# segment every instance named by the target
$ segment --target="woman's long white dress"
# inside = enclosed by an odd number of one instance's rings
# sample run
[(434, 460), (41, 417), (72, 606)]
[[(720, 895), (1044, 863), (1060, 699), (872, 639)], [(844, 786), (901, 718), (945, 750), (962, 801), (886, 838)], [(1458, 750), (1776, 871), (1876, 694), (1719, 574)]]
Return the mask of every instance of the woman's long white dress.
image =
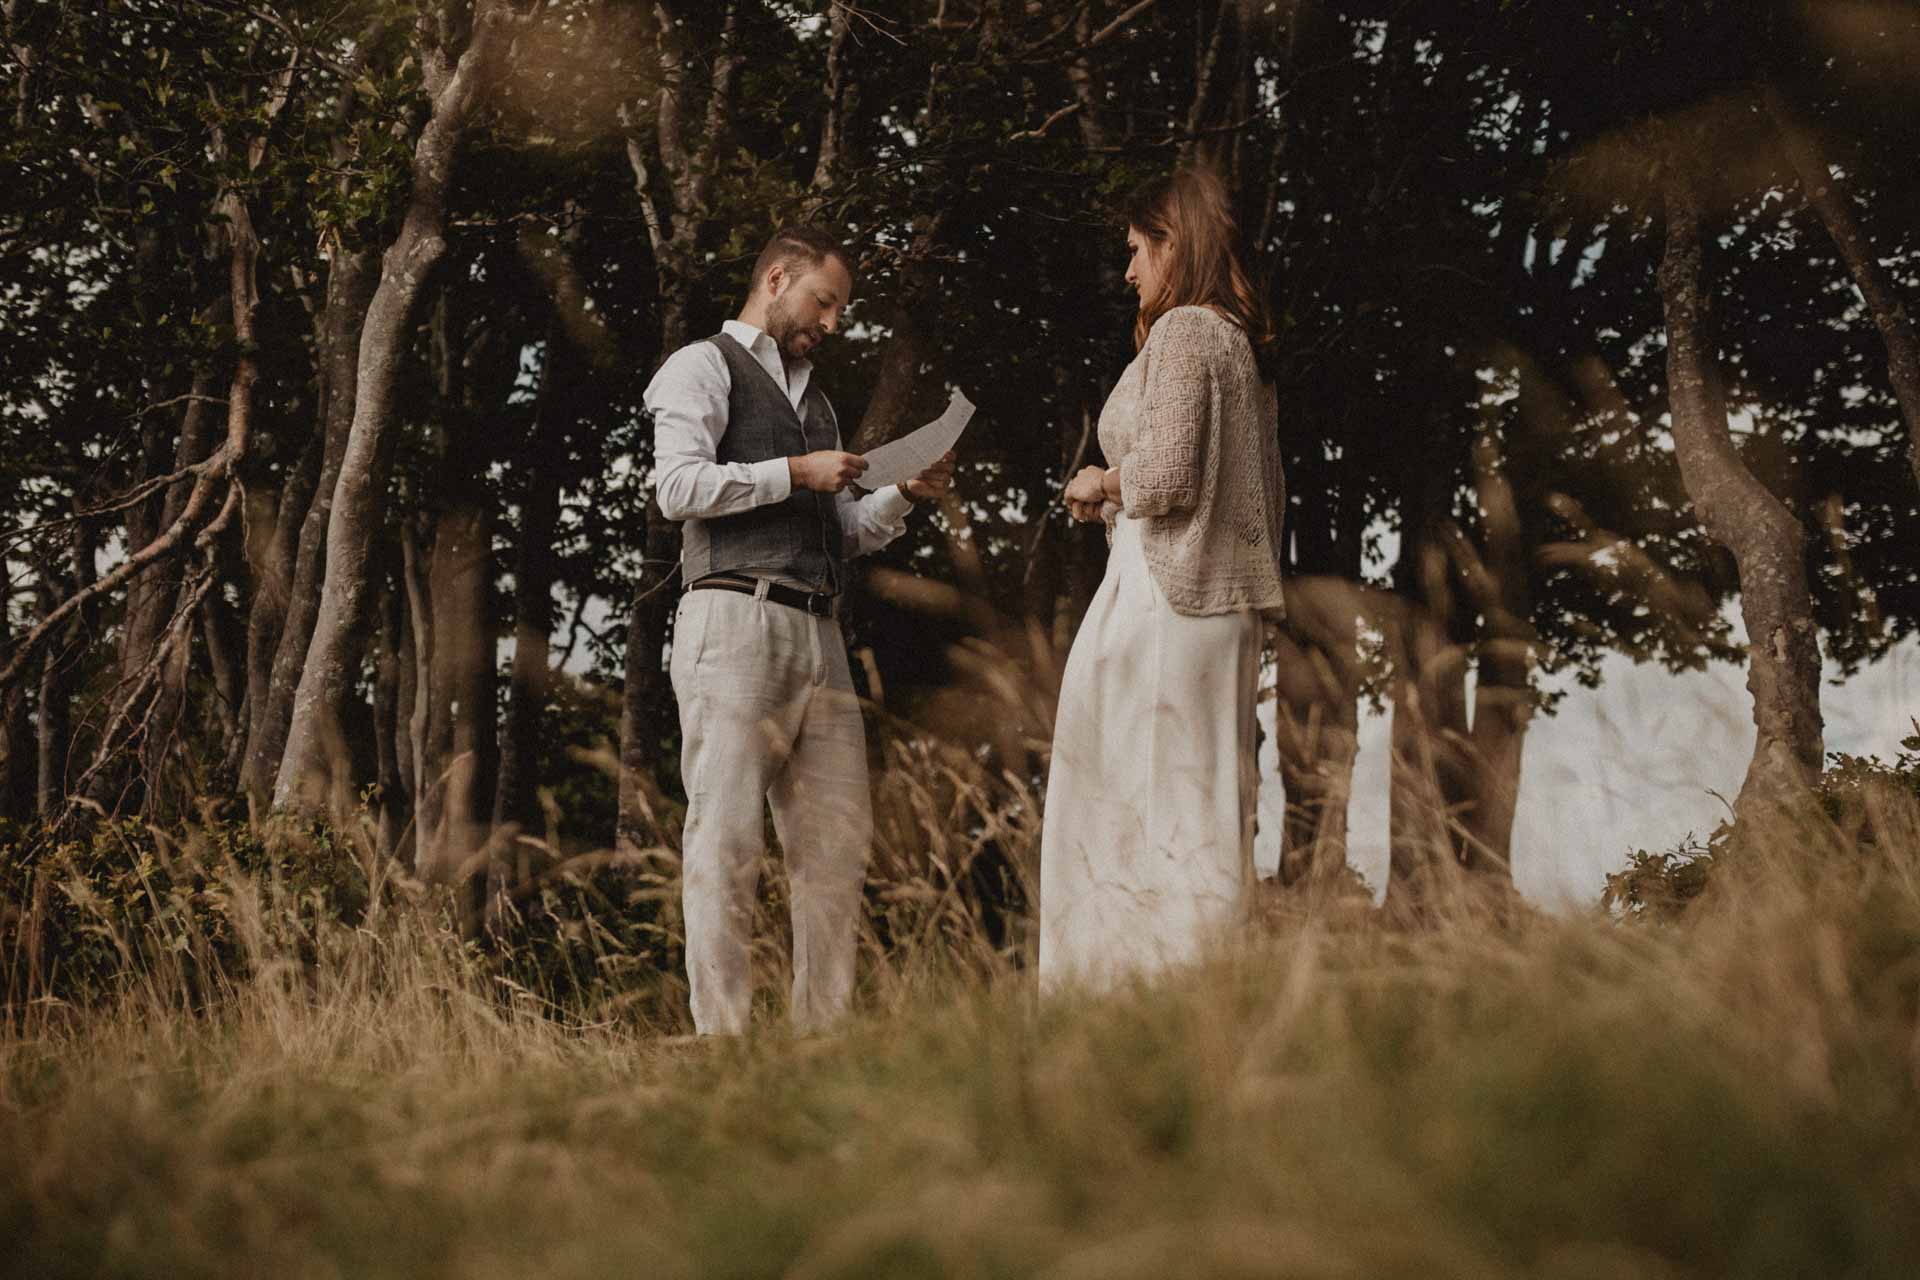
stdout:
[(1243, 923), (1250, 898), (1255, 804), (1254, 713), (1263, 624), (1252, 610), (1195, 617), (1175, 612), (1155, 581), (1142, 547), (1139, 523), (1121, 514), (1116, 520), (1108, 568), (1070, 651), (1059, 700), (1042, 835), (1040, 981), (1043, 991), (1070, 985), (1101, 987), (1193, 961)]

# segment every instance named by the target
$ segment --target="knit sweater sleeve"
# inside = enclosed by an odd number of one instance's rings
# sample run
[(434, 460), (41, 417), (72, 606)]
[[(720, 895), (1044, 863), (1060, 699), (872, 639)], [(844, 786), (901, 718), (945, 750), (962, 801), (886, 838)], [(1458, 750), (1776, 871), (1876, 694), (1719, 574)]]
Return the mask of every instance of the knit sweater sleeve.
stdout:
[(1161, 317), (1150, 334), (1145, 391), (1134, 445), (1119, 464), (1122, 507), (1131, 518), (1159, 516), (1194, 507), (1200, 499), (1204, 449), (1210, 432), (1213, 370), (1209, 356), (1214, 340), (1207, 317), (1197, 308), (1178, 308)]

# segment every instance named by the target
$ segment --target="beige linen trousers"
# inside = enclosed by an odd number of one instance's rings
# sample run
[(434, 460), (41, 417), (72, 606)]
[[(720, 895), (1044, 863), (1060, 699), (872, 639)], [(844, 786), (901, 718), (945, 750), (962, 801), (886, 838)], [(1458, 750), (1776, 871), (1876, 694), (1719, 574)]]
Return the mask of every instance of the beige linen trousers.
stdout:
[(722, 590), (687, 591), (679, 603), (670, 665), (683, 735), (682, 773), (689, 804), (683, 839), (683, 894), (691, 1007), (700, 1034), (741, 1034), (748, 1026), (752, 992), (751, 925), (764, 847), (764, 800), (770, 804), (789, 879), (793, 938), (792, 1022), (801, 1031), (821, 1029), (846, 1011), (854, 980), (857, 924), (872, 829), (864, 728), (839, 623), (754, 595)]

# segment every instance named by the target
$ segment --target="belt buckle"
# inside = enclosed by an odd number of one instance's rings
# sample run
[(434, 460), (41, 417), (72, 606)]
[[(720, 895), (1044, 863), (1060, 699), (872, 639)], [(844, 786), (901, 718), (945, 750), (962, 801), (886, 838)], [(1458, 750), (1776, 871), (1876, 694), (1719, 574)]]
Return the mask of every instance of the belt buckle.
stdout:
[(806, 596), (806, 611), (815, 617), (832, 618), (834, 596), (827, 593), (821, 592), (809, 592)]

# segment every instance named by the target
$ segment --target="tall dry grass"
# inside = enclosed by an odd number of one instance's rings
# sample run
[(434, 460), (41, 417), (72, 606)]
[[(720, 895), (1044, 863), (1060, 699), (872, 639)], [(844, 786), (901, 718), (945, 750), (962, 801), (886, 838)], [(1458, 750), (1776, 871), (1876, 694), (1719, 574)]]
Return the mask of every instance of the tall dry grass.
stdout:
[(396, 905), (297, 957), (279, 953), (262, 914), (244, 977), (190, 1009), (155, 976), (90, 1011), (44, 1011), (0, 1045), (0, 1271), (16, 1275), (1283, 1276), (1913, 1276), (1920, 1265), (1920, 810), (1909, 791), (1862, 785), (1839, 818), (1809, 813), (1742, 837), (1673, 924), (1490, 911), (1468, 892), (1437, 904), (1423, 929), (1395, 930), (1347, 900), (1286, 900), (1242, 949), (1153, 985), (1038, 1002), (1011, 940), (968, 906), (966, 862), (1029, 835), (1021, 802), (983, 814), (981, 781), (957, 759), (903, 756), (882, 786), (882, 871), (917, 866), (920, 878), (879, 885), (857, 1016), (834, 1036), (797, 1040), (781, 1029), (778, 945), (762, 955), (767, 1029), (743, 1042), (698, 1042), (618, 1001), (563, 1010), (541, 992), (505, 983), (430, 910)]

